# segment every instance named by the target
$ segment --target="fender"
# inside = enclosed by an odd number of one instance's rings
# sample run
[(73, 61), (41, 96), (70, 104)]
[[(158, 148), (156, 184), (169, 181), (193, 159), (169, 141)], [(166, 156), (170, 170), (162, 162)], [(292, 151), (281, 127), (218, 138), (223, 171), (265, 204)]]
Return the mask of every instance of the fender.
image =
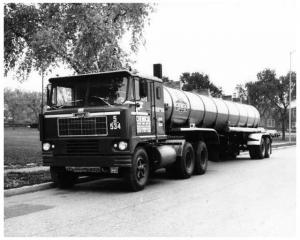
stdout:
[(261, 139), (264, 137), (270, 137), (268, 133), (253, 133), (248, 135), (247, 144), (248, 146), (259, 145), (260, 145)]
[(205, 128), (192, 127), (188, 128), (176, 128), (172, 130), (172, 132), (178, 135), (183, 135), (191, 138), (192, 134), (195, 138), (196, 140), (198, 137), (199, 141), (201, 138), (199, 137), (202, 137), (208, 145), (209, 144), (220, 144), (220, 142), (218, 134), (216, 130), (212, 128)]

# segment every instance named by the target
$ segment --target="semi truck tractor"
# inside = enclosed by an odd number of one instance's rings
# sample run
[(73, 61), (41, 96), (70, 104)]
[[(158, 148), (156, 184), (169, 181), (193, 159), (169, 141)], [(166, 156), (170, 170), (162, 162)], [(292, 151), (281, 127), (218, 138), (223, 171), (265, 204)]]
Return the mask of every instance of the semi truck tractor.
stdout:
[(256, 108), (252, 106), (196, 93), (170, 88), (163, 85), (161, 64), (154, 64), (154, 76), (147, 76), (125, 70), (51, 78), (47, 87), (47, 108), (40, 116), (39, 123), (42, 148), (43, 164), (50, 167), (51, 176), (57, 187), (66, 188), (71, 187), (80, 176), (110, 176), (123, 177), (132, 191), (143, 190), (152, 172), (165, 167), (167, 174), (176, 178), (186, 179), (195, 174), (202, 174), (206, 172), (208, 160), (219, 161), (228, 158), (234, 158), (242, 151), (249, 151), (251, 159), (270, 158), (272, 138), (264, 129), (259, 127), (260, 115)]

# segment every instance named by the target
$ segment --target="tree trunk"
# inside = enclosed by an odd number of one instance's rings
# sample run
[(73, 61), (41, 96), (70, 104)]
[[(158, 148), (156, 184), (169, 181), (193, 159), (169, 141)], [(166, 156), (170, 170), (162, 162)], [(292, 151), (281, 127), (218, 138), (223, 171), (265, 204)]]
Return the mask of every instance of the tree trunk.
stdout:
[(285, 119), (282, 119), (282, 139), (284, 142), (285, 138)]

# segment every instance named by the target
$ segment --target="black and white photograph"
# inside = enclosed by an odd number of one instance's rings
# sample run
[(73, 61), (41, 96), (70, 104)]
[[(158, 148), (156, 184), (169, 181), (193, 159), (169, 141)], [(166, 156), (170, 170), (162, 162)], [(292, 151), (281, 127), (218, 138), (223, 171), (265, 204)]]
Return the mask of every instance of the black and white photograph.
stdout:
[(298, 234), (296, 205), (297, 201), (297, 113), (296, 69), (297, 61), (297, 0), (239, 0), (87, 1), (11, 1), (2, 2), (1, 18), (2, 40), (1, 82), (2, 136), (3, 215), (2, 234), (3, 238), (16, 237), (62, 237), (175, 238), (245, 238), (296, 238)]

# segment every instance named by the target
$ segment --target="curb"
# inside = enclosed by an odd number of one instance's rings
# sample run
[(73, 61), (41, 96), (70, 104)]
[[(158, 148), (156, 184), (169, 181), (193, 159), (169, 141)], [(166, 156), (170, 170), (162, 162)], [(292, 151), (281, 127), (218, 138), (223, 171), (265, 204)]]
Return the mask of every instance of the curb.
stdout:
[(17, 195), (34, 192), (37, 191), (49, 189), (54, 187), (54, 184), (51, 182), (46, 182), (48, 183), (37, 184), (29, 186), (22, 186), (24, 187), (10, 189), (4, 190), (4, 197), (8, 197), (12, 196)]
[[(4, 190), (4, 197), (8, 197), (18, 195), (35, 192), (37, 191), (46, 190), (51, 188), (55, 188), (55, 184), (52, 182), (48, 182), (44, 183), (38, 184), (26, 186)], [(79, 178), (77, 183), (83, 183), (95, 180), (93, 177), (82, 177), (84, 178)]]
[[(46, 182), (48, 183), (37, 184), (29, 186), (22, 186), (24, 187), (10, 189), (4, 190), (4, 197), (8, 197), (12, 196), (17, 195), (34, 192), (48, 189), (53, 188), (55, 187), (53, 182)], [(272, 148), (278, 148), (291, 146), (295, 146), (297, 144), (295, 143), (285, 143), (283, 144), (273, 145)], [(85, 179), (82, 179), (78, 182), (80, 183), (84, 182), (89, 181), (89, 178)]]
[(273, 145), (272, 143), (272, 148), (277, 148), (291, 146), (296, 146), (296, 142), (292, 142), (294, 143), (287, 143)]

